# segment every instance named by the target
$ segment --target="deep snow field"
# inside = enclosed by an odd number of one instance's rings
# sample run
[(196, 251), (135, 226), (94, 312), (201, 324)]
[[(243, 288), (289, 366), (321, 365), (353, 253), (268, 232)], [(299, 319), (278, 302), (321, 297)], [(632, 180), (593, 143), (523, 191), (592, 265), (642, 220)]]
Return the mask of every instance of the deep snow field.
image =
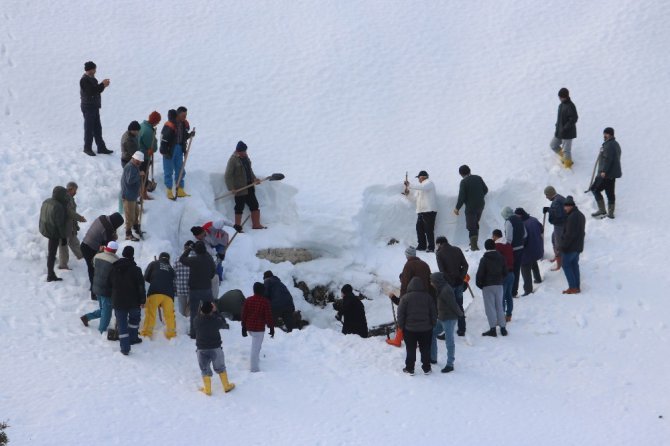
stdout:
[[(10, 445), (380, 444), (541, 445), (670, 445), (670, 339), (666, 237), (668, 172), (667, 137), (670, 2), (650, 1), (328, 1), (32, 2), (4, 0), (0, 4), (0, 247), (0, 421), (8, 420)], [(364, 301), (370, 326), (393, 320), (381, 283), (397, 284), (406, 246), (415, 243), (413, 204), (400, 194), (404, 175), (426, 169), (437, 186), (439, 205), (437, 233), (466, 248), (465, 218), (452, 215), (459, 186), (458, 165), (467, 164), (490, 186), (479, 242), (504, 223), (499, 213), (503, 206), (522, 207), (541, 220), (545, 186), (552, 183), (562, 195), (572, 195), (587, 218), (585, 250), (581, 258), (582, 295), (561, 295), (567, 280), (545, 260), (540, 264), (545, 281), (532, 296), (517, 299), (508, 338), (481, 338), (487, 326), (479, 289), (468, 311), (468, 335), (457, 339), (454, 373), (404, 376), (404, 350), (387, 346), (383, 339), (342, 336), (332, 308), (314, 308), (291, 286), (296, 305), (311, 323), (306, 329), (264, 338), (260, 374), (248, 372), (249, 338), (241, 338), (238, 322), (222, 332), (228, 372), (237, 389), (224, 395), (216, 379), (209, 399), (196, 389), (202, 383), (185, 317), (177, 316), (179, 336), (168, 343), (159, 332), (123, 357), (118, 346), (80, 323), (79, 316), (97, 307), (89, 298), (85, 263), (72, 259), (61, 283), (46, 283), (46, 241), (37, 230), (39, 208), (54, 186), (77, 181), (79, 212), (90, 220), (117, 210), (120, 173), (119, 141), (129, 122), (182, 105), (188, 106), (190, 124), (198, 129), (187, 166), (186, 189), (193, 197), (173, 202), (166, 200), (159, 155), (156, 164), (157, 189), (143, 219), (147, 240), (136, 244), (136, 259), (143, 268), (163, 250), (178, 255), (192, 225), (232, 214), (232, 200), (213, 201), (222, 191), (225, 165), (238, 140), (246, 141), (258, 176), (284, 172), (286, 180), (257, 187), (267, 230), (242, 233), (229, 250), (221, 292), (238, 287), (247, 294), (268, 268), (290, 285), (293, 277), (337, 290), (347, 281), (372, 299)], [(614, 128), (623, 152), (615, 220), (592, 220), (595, 202), (586, 189), (606, 125)], [(114, 155), (89, 158), (82, 153), (83, 132), (77, 85), (87, 59), (98, 63), (97, 79), (112, 79), (102, 98), (103, 136)], [(557, 90), (568, 86), (579, 113), (578, 136), (573, 145), (574, 169), (564, 171), (548, 148), (558, 107)], [(255, 257), (257, 250), (276, 247), (306, 247), (321, 256), (309, 263), (275, 265)], [(481, 254), (466, 252), (473, 277)], [(447, 352), (440, 342), (438, 365), (443, 368)], [(434, 254), (419, 254), (436, 270)]]

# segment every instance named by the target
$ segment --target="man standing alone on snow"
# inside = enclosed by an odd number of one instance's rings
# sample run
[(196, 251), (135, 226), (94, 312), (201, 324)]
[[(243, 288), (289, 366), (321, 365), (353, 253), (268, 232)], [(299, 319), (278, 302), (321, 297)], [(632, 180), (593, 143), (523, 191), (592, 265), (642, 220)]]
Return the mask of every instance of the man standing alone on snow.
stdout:
[(561, 269), (561, 256), (559, 248), (559, 244), (563, 233), (566, 216), (564, 209), (564, 205), (565, 199), (562, 195), (558, 194), (553, 186), (547, 186), (544, 190), (545, 197), (551, 201), (551, 206), (543, 208), (543, 213), (549, 215), (548, 217), (549, 223), (553, 225), (554, 229), (552, 233), (552, 242), (554, 253), (554, 258), (552, 261), (557, 263), (556, 267), (551, 269), (553, 271), (557, 271)]
[(56, 276), (54, 269), (57, 253), (59, 245), (67, 247), (67, 235), (66, 228), (67, 212), (66, 208), (68, 200), (66, 189), (60, 185), (53, 188), (52, 197), (44, 201), (41, 208), (39, 222), (39, 229), (41, 234), (48, 239), (47, 266), (48, 273), (46, 282), (61, 281), (62, 279)]
[(96, 64), (91, 61), (85, 63), (84, 68), (85, 72), (80, 81), (80, 88), (81, 108), (84, 119), (84, 153), (90, 156), (96, 155), (92, 150), (92, 143), (95, 138), (98, 154), (112, 154), (113, 150), (108, 150), (102, 137), (102, 130), (100, 118), (101, 98), (101, 94), (110, 83), (110, 79), (104, 79), (100, 84), (95, 77), (96, 69)]
[(132, 233), (133, 228), (138, 235), (142, 235), (139, 223), (139, 207), (137, 201), (140, 195), (140, 191), (145, 172), (140, 172), (139, 167), (144, 160), (144, 156), (142, 152), (136, 151), (133, 155), (129, 163), (124, 167), (121, 182), (121, 195), (123, 202), (126, 232), (126, 240), (133, 241), (140, 241)]
[(260, 184), (260, 180), (255, 175), (252, 168), (252, 163), (247, 153), (247, 146), (243, 141), (239, 141), (234, 152), (229, 159), (224, 176), (225, 183), (228, 190), (234, 193), (235, 207), (234, 206), (235, 220), (235, 228), (241, 233), (242, 216), (245, 205), (248, 206), (251, 214), (252, 229), (264, 229), (265, 227), (260, 222), (260, 213), (258, 201), (256, 197), (254, 185)]
[(550, 148), (557, 154), (561, 156), (561, 160), (565, 168), (571, 168), (573, 164), (571, 153), (572, 140), (577, 137), (576, 128), (576, 124), (578, 116), (575, 104), (570, 99), (568, 88), (560, 88), (558, 95), (560, 101), (555, 129), (555, 134), (550, 143)]
[(80, 242), (77, 236), (79, 229), (79, 223), (88, 221), (85, 218), (77, 213), (77, 206), (74, 198), (78, 189), (78, 185), (74, 182), (69, 182), (66, 187), (68, 201), (66, 207), (67, 213), (66, 222), (67, 246), (59, 246), (59, 268), (64, 270), (71, 269), (68, 267), (69, 257), (69, 249), (71, 249), (76, 258), (79, 260), (83, 258), (80, 246)]
[(456, 301), (462, 314), (458, 318), (458, 325), (457, 332), (458, 336), (464, 336), (466, 331), (466, 323), (463, 305), (464, 279), (467, 274), (469, 266), (460, 248), (449, 244), (446, 237), (441, 236), (436, 239), (437, 245), (436, 258), (439, 271), (444, 274), (446, 281), (453, 290)]
[[(596, 179), (591, 187), (594, 196), (599, 210), (592, 214), (593, 217), (605, 217), (614, 218), (615, 206), (615, 181), (622, 176), (621, 163), (620, 165), (621, 149), (614, 136), (614, 129), (610, 127), (604, 128), (604, 142), (600, 150), (598, 165), (598, 169), (599, 175)], [(601, 192), (604, 190), (608, 201), (608, 206), (606, 211), (603, 197)]]
[(564, 208), (567, 215), (565, 227), (560, 245), (563, 261), (562, 267), (568, 283), (568, 289), (564, 290), (562, 294), (577, 294), (581, 292), (580, 285), (579, 255), (583, 251), (585, 235), (585, 217), (576, 206), (572, 196), (567, 196), (564, 204)]
[(416, 230), (418, 242), (416, 249), (418, 251), (432, 252), (435, 250), (434, 233), (435, 223), (437, 211), (437, 203), (434, 183), (430, 180), (427, 172), (423, 169), (417, 176), (419, 184), (415, 185), (411, 185), (408, 180), (403, 183), (408, 190), (416, 191), (415, 195), (417, 219), (416, 226)]
[(478, 250), (478, 240), (479, 222), (485, 206), (485, 196), (488, 192), (488, 188), (481, 177), (477, 175), (472, 175), (469, 166), (463, 164), (459, 169), (459, 173), (462, 178), (459, 189), (459, 193), (457, 203), (453, 213), (458, 216), (461, 207), (465, 204), (466, 227), (469, 233), (470, 245), (470, 249), (474, 251)]

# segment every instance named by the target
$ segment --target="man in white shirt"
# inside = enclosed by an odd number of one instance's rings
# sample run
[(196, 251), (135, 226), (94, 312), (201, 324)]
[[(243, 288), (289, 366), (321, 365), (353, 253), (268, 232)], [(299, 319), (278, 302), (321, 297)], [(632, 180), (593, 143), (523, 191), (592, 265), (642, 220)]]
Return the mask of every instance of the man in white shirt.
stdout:
[(421, 170), (418, 175), (419, 184), (411, 185), (408, 180), (404, 183), (407, 189), (414, 191), (412, 198), (416, 201), (416, 208), (417, 216), (416, 229), (418, 241), (416, 249), (418, 251), (434, 252), (435, 246), (434, 232), (437, 209), (437, 203), (434, 183), (430, 180), (427, 171)]

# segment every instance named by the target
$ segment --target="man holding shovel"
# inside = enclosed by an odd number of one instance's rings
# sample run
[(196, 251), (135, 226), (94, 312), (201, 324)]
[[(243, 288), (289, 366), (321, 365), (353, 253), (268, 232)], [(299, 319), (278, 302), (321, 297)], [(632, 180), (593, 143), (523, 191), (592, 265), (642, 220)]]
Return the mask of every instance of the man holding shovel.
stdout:
[(244, 142), (239, 141), (234, 152), (229, 159), (224, 176), (226, 185), (229, 191), (235, 195), (235, 227), (241, 227), (242, 223), (242, 216), (245, 206), (248, 206), (251, 213), (252, 229), (264, 229), (267, 228), (260, 223), (260, 215), (259, 204), (255, 194), (255, 189), (253, 185), (261, 184), (261, 180), (256, 177), (253, 171), (251, 161), (247, 154), (247, 146)]

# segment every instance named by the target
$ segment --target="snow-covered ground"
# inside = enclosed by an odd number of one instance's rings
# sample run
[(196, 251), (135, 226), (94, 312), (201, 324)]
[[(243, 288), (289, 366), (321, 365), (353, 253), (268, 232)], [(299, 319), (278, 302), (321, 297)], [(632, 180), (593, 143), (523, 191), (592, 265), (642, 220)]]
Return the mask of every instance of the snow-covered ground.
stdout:
[[(134, 444), (407, 444), (412, 441), (464, 444), (670, 444), (669, 326), (663, 225), (670, 217), (665, 193), (669, 163), (662, 151), (666, 144), (670, 3), (646, 1), (355, 2), (351, 1), (275, 2), (27, 2), (4, 0), (0, 9), (0, 247), (0, 356), (0, 421), (8, 420), (11, 445)], [(129, 122), (182, 105), (189, 107), (189, 120), (198, 132), (187, 168), (186, 188), (193, 196), (175, 203), (165, 200), (159, 161), (157, 199), (146, 205), (147, 240), (136, 245), (136, 257), (143, 268), (161, 250), (177, 255), (192, 226), (232, 212), (232, 202), (213, 200), (224, 191), (223, 170), (237, 140), (245, 140), (257, 174), (285, 173), (286, 180), (257, 187), (267, 230), (240, 234), (228, 253), (223, 291), (238, 287), (247, 294), (268, 268), (290, 285), (292, 277), (338, 289), (347, 281), (373, 299), (364, 301), (370, 326), (393, 319), (380, 282), (395, 283), (404, 262), (403, 248), (414, 241), (414, 209), (401, 194), (404, 175), (427, 169), (436, 185), (440, 203), (437, 232), (465, 248), (464, 220), (451, 214), (458, 190), (458, 166), (467, 163), (491, 188), (482, 222), (482, 239), (502, 223), (500, 208), (520, 206), (540, 218), (547, 183), (573, 197), (586, 215), (595, 209), (592, 196), (584, 194), (605, 126), (613, 126), (623, 150), (623, 177), (618, 183), (616, 220), (588, 221), (585, 251), (581, 258), (583, 294), (565, 297), (566, 279), (542, 261), (544, 282), (532, 296), (517, 300), (508, 338), (484, 339), (479, 335), (487, 326), (479, 293), (468, 310), (468, 336), (457, 339), (455, 373), (408, 377), (401, 373), (405, 350), (388, 347), (381, 338), (342, 337), (333, 310), (311, 307), (293, 287), (296, 304), (311, 324), (307, 329), (265, 339), (260, 374), (248, 372), (249, 339), (242, 339), (237, 322), (223, 333), (227, 367), (237, 389), (225, 396), (217, 384), (210, 399), (195, 390), (200, 383), (194, 342), (184, 335), (188, 322), (178, 316), (179, 337), (169, 342), (158, 335), (124, 355), (92, 327), (84, 328), (78, 317), (96, 306), (88, 297), (85, 264), (73, 260), (61, 283), (45, 283), (45, 241), (36, 230), (40, 205), (54, 186), (77, 180), (79, 211), (90, 220), (118, 209), (119, 141)], [(98, 78), (112, 79), (102, 98), (103, 134), (114, 155), (89, 158), (82, 154), (82, 125), (77, 84), (86, 60), (98, 63)], [(561, 169), (548, 147), (555, 119), (558, 88), (568, 86), (580, 115), (572, 172)], [(273, 265), (254, 256), (258, 249), (303, 246), (321, 255), (313, 263)], [(473, 274), (482, 252), (466, 254)], [(435, 269), (434, 256), (420, 255)], [(440, 343), (439, 362), (444, 363), (446, 352)]]

